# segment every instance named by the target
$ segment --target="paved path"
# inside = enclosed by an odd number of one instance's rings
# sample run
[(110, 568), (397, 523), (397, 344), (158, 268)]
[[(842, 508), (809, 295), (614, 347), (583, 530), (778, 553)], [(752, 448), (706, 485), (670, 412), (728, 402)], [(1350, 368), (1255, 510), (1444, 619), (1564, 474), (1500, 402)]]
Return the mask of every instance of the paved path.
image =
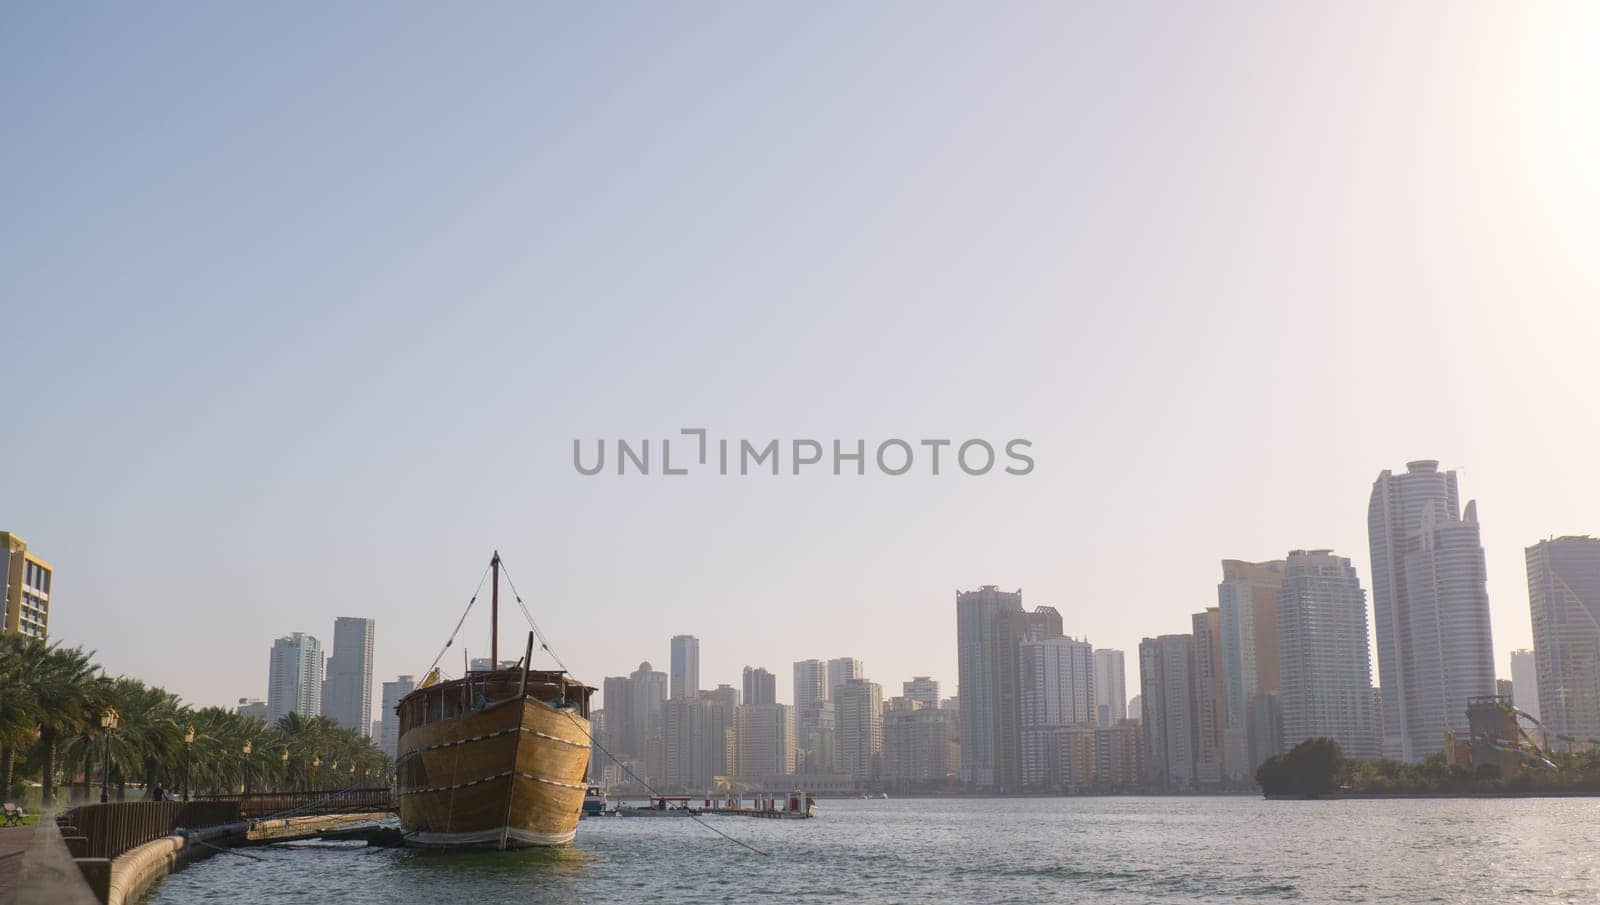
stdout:
[(33, 834), (34, 826), (21, 826), (23, 827), (0, 828), (0, 901), (4, 901), (16, 883), (22, 857)]

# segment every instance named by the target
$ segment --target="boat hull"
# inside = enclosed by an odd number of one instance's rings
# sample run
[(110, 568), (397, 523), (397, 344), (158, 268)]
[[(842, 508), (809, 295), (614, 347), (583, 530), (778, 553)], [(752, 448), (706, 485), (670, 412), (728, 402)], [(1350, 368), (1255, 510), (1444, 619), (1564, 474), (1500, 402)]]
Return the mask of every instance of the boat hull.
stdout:
[[(400, 822), (408, 845), (442, 848), (510, 848), (560, 846), (572, 843), (586, 792), (585, 777), (590, 753), (589, 722), (574, 709), (553, 706), (530, 695), (471, 709), (408, 728), (402, 720), (399, 796)], [(438, 691), (448, 705), (451, 689)]]

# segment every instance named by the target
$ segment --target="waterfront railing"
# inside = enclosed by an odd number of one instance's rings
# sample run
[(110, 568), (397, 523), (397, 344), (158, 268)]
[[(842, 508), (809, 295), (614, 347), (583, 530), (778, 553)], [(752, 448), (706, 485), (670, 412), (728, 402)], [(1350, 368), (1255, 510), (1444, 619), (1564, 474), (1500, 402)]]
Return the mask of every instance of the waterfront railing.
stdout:
[(85, 850), (80, 857), (115, 858), (135, 847), (172, 834), (179, 828), (199, 828), (241, 821), (241, 811), (238, 801), (202, 801), (176, 802), (132, 801), (79, 805), (65, 810), (56, 817), (58, 825), (76, 827), (76, 835), (86, 838)]

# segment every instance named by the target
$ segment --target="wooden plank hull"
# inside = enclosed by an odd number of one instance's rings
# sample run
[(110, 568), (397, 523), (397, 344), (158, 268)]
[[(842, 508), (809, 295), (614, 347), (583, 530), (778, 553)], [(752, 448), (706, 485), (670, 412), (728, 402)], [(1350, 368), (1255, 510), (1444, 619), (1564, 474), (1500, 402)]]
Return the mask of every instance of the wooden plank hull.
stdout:
[[(403, 702), (399, 765), (399, 814), (407, 844), (419, 846), (508, 848), (569, 845), (575, 834), (586, 790), (585, 779), (590, 752), (589, 721), (574, 708), (553, 706), (531, 695), (506, 700), (409, 726)], [(433, 689), (438, 693), (449, 699), (449, 689)]]

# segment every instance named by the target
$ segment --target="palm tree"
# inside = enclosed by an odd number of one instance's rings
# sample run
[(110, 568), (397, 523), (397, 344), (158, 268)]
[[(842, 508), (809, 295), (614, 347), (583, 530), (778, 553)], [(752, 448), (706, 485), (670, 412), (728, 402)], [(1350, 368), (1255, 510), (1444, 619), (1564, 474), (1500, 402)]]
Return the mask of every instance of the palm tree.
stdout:
[(13, 667), (33, 704), (33, 714), (41, 748), (42, 774), (41, 779), (43, 804), (53, 804), (58, 740), (79, 730), (96, 676), (96, 668), (88, 655), (80, 648), (67, 649), (34, 641), (10, 652), (18, 655)]
[(38, 640), (19, 634), (0, 634), (0, 795), (9, 795), (13, 783), (17, 751), (30, 746), (37, 735), (39, 720), (38, 702), (32, 688), (25, 679), (24, 665), (35, 661), (35, 648), (44, 646)]

